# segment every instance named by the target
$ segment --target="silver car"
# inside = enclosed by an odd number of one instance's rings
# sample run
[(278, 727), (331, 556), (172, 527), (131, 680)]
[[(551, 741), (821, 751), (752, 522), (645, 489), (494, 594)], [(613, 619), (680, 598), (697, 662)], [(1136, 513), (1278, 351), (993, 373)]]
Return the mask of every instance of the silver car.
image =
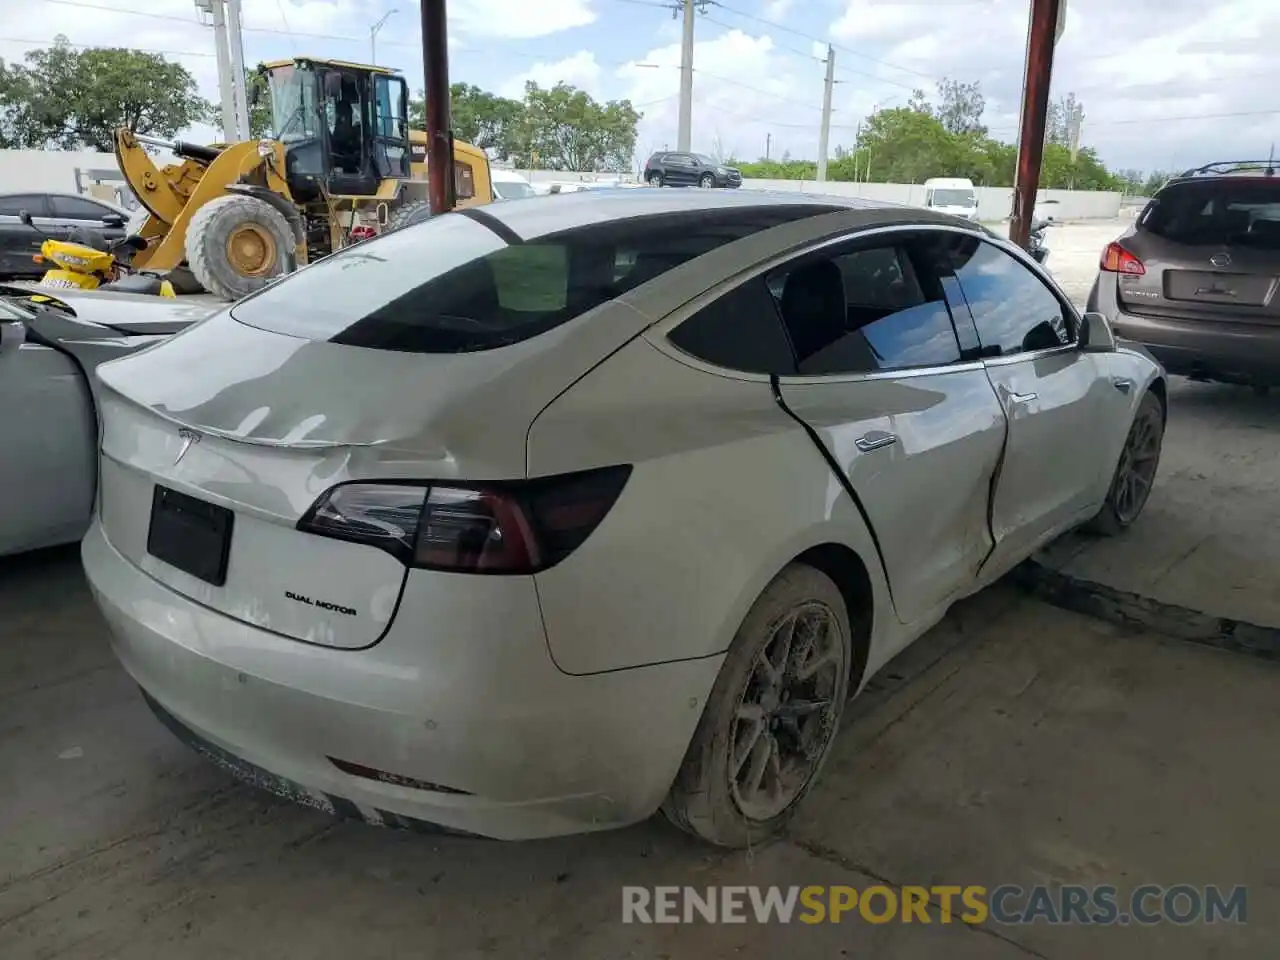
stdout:
[(327, 811), (399, 827), (425, 822), (506, 839), (621, 826), (663, 809), (676, 824), (720, 845), (741, 846), (779, 830), (818, 775), (849, 696), (964, 596), (997, 578), (1049, 540), (1083, 523), (1114, 534), (1139, 516), (1156, 469), (1165, 421), (1162, 371), (1142, 350), (1117, 349), (1104, 317), (1081, 316), (1035, 261), (981, 227), (928, 211), (788, 193), (648, 190), (599, 190), (463, 210), (382, 235), (295, 273), (153, 349), (102, 367), (101, 509), (81, 551), (120, 660), (168, 729), (235, 774)]
[(97, 435), (94, 370), (98, 364), (155, 344), (212, 311), (203, 297), (185, 301), (115, 293), (73, 293), (59, 289), (42, 302), (31, 298), (40, 288), (0, 287), (0, 556), (79, 540), (88, 528), (95, 491)]

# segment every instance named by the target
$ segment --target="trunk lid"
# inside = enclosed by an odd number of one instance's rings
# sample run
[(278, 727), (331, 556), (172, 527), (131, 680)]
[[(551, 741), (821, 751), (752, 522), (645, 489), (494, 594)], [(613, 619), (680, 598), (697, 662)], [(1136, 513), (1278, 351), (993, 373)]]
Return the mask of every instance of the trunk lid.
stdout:
[(392, 623), (407, 570), (398, 559), (374, 547), (299, 532), (296, 523), (325, 491), (344, 481), (368, 479), (511, 479), (525, 476), (527, 431), (534, 417), (553, 397), (646, 325), (645, 317), (615, 301), (596, 324), (589, 313), (539, 337), (507, 347), (470, 354), (408, 354), (314, 341), (244, 326), (225, 312), (152, 349), (100, 367), (102, 443), (99, 514), (107, 538), (121, 554), (174, 591), (238, 620), (299, 640), (340, 648), (362, 648), (377, 642)]

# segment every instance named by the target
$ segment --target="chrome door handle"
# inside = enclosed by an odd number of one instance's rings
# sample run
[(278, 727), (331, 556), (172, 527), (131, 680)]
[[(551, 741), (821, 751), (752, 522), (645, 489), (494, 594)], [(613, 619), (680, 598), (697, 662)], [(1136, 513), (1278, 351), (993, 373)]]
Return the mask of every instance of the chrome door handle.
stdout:
[(1112, 384), (1116, 389), (1125, 394), (1129, 394), (1135, 385), (1133, 380), (1126, 378), (1117, 377), (1112, 379)]
[(1008, 396), (1012, 404), (1026, 404), (1038, 399), (1038, 394), (1034, 393), (1020, 394), (1016, 393), (1012, 393)]
[(855, 441), (856, 447), (863, 452), (869, 452), (895, 444), (898, 440), (897, 436), (892, 434), (879, 432), (866, 434)]

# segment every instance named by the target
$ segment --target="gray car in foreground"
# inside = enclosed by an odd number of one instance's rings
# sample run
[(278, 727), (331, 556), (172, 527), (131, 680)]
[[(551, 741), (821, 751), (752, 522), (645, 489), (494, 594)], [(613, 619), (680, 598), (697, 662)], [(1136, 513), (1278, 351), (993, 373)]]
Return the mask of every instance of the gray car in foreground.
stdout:
[(206, 297), (183, 300), (107, 292), (72, 293), (61, 290), (41, 303), (30, 298), (40, 289), (0, 285), (0, 452), (0, 556), (78, 541), (89, 525), (96, 483), (97, 422), (93, 371), (100, 364), (157, 343), (212, 311)]
[(1162, 187), (1128, 230), (1105, 248), (1087, 309), (1107, 315), (1118, 337), (1143, 344), (1170, 372), (1201, 380), (1251, 385), (1262, 391), (1280, 382), (1280, 184), (1269, 161), (1237, 162), (1214, 163), (1184, 173)]

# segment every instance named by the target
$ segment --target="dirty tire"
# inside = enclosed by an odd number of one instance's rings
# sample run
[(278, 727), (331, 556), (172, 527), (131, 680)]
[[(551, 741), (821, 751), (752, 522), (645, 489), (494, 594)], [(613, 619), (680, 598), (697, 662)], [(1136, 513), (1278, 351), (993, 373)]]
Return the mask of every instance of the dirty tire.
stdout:
[[(1158, 396), (1148, 391), (1140, 401), (1104, 504), (1100, 512), (1083, 526), (1086, 532), (1102, 536), (1113, 536), (1122, 533), (1141, 515), (1154, 481), (1159, 462), (1165, 423), (1165, 409)], [(1125, 500), (1126, 475), (1133, 471), (1135, 452), (1151, 458), (1144, 461), (1144, 472), (1149, 468), (1144, 487), (1136, 504)], [(1148, 443), (1141, 443), (1143, 436), (1152, 436)], [(1142, 446), (1143, 450), (1135, 451), (1136, 444)]]
[[(259, 290), (284, 272), (286, 255), (294, 249), (295, 242), (292, 228), (283, 214), (266, 201), (251, 196), (232, 194), (214, 199), (196, 211), (189, 224), (185, 246), (189, 268), (193, 276), (206, 291), (225, 300), (234, 301)], [(228, 253), (228, 244), (232, 234), (245, 227), (252, 229), (256, 235), (274, 243), (274, 256), (259, 269), (249, 273), (243, 272), (234, 265)]]
[(663, 187), (663, 179), (662, 175), (658, 173), (654, 173), (647, 180), (649, 186), (654, 187)]
[(699, 186), (705, 189), (709, 189), (715, 187), (714, 178), (711, 174), (704, 174), (699, 180)]
[[(794, 563), (785, 568), (757, 598), (734, 637), (678, 773), (662, 809), (667, 819), (683, 830), (721, 847), (741, 848), (768, 840), (782, 829), (816, 779), (829, 752), (849, 693), (849, 671), (853, 656), (849, 617), (842, 594), (829, 577), (809, 565)], [(741, 788), (731, 763), (736, 749), (749, 773), (759, 741), (766, 738), (778, 744), (783, 733), (772, 733), (768, 721), (762, 720), (762, 735), (743, 738), (751, 747), (735, 744), (735, 738), (744, 734), (742, 712), (754, 698), (751, 690), (760, 688), (761, 654), (777, 649), (779, 630), (797, 610), (824, 619), (831, 628), (829, 648), (840, 660), (823, 676), (831, 685), (830, 705), (821, 715), (812, 717), (821, 736), (801, 768), (793, 789), (782, 795), (783, 808), (758, 817), (744, 811)], [(785, 664), (782, 672), (797, 677), (797, 671)]]
[(392, 211), (389, 215), (386, 232), (390, 232), (401, 228), (425, 221), (431, 217), (430, 202), (421, 200), (412, 200), (404, 203)]

